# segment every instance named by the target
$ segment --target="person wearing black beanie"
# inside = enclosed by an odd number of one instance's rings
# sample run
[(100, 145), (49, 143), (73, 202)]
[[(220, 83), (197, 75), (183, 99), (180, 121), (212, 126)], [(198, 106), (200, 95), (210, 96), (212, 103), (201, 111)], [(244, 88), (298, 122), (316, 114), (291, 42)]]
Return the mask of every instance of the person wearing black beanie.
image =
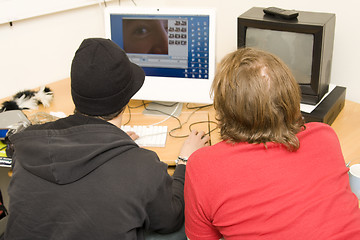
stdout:
[[(130, 136), (120, 129), (123, 112), (130, 99), (141, 87), (145, 78), (143, 70), (129, 60), (125, 52), (116, 44), (109, 39), (91, 38), (84, 40), (76, 52), (71, 65), (71, 91), (76, 113), (65, 118), (39, 125), (33, 125), (20, 132), (9, 137), (14, 147), (13, 164), (13, 174), (8, 191), (10, 199), (8, 223), (3, 238), (7, 240), (20, 239), (84, 240), (93, 239), (120, 240), (135, 239), (160, 239), (186, 239), (183, 227), (184, 219), (184, 199), (183, 195), (186, 161), (179, 161), (172, 177), (167, 174), (167, 164), (160, 161), (155, 152), (139, 147), (134, 141), (136, 135)], [(188, 157), (196, 150), (207, 145), (209, 138), (202, 132), (193, 131), (185, 142), (180, 152), (181, 156)]]
[(99, 116), (111, 114), (125, 107), (133, 95), (140, 89), (143, 84), (145, 76), (144, 71), (137, 65), (129, 61), (125, 52), (115, 43), (108, 39), (94, 38), (96, 39), (85, 39), (77, 50), (72, 62), (71, 69), (71, 93), (76, 109), (82, 113), (93, 116)]

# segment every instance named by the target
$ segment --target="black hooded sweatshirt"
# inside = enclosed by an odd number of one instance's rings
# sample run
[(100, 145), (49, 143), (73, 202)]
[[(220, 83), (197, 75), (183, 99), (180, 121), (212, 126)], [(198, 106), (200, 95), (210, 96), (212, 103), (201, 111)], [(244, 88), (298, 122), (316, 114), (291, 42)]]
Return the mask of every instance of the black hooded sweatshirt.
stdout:
[(9, 240), (17, 239), (70, 240), (94, 239), (109, 240), (143, 239), (143, 233), (148, 230), (163, 233), (168, 233), (178, 230), (184, 222), (184, 203), (183, 194), (185, 166), (179, 164), (172, 177), (167, 174), (167, 165), (159, 160), (154, 152), (141, 148), (124, 132), (117, 127), (105, 121), (79, 114), (75, 114), (66, 118), (41, 125), (33, 125), (21, 132), (10, 137), (10, 141), (14, 144), (13, 173), (9, 188), (10, 203), (9, 208), (9, 217), (4, 239)]

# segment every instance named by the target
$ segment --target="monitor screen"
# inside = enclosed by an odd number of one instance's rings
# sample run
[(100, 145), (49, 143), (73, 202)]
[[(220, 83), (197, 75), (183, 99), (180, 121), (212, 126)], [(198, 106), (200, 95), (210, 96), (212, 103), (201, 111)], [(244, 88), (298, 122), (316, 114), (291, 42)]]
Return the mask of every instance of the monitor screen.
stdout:
[(248, 27), (246, 31), (246, 46), (250, 47), (254, 47), (273, 53), (283, 60), (291, 70), (299, 84), (311, 84), (312, 62), (314, 39), (314, 35), (305, 33), (281, 31)]
[(142, 67), (146, 75), (145, 82), (140, 91), (132, 98), (144, 100), (178, 102), (211, 103), (210, 88), (214, 76), (215, 66), (215, 14), (213, 10), (205, 9), (186, 10), (156, 9), (146, 9), (132, 8), (128, 9), (120, 8), (106, 8), (105, 16), (106, 30), (106, 36), (112, 40), (125, 50), (130, 60)]

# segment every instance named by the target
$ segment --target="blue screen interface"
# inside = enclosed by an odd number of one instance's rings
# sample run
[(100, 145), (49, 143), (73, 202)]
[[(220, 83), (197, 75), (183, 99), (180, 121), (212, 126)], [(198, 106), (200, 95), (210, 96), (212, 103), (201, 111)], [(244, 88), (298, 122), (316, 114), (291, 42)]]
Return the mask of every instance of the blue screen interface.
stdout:
[(117, 14), (111, 14), (110, 18), (111, 30), (111, 39), (124, 49), (131, 61), (142, 67), (147, 76), (187, 78), (209, 79), (208, 73), (209, 69), (209, 16), (201, 15), (197, 16), (183, 15), (159, 15)]

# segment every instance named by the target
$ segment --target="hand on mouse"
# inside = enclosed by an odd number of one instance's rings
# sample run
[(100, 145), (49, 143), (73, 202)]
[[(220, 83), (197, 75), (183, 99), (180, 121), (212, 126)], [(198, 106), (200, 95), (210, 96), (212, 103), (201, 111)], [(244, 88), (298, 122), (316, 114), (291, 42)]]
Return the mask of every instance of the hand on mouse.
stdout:
[(205, 146), (209, 146), (209, 141), (210, 139), (208, 135), (205, 135), (204, 131), (202, 131), (198, 132), (197, 130), (193, 130), (185, 141), (180, 152), (180, 156), (184, 158), (188, 158), (193, 152)]

